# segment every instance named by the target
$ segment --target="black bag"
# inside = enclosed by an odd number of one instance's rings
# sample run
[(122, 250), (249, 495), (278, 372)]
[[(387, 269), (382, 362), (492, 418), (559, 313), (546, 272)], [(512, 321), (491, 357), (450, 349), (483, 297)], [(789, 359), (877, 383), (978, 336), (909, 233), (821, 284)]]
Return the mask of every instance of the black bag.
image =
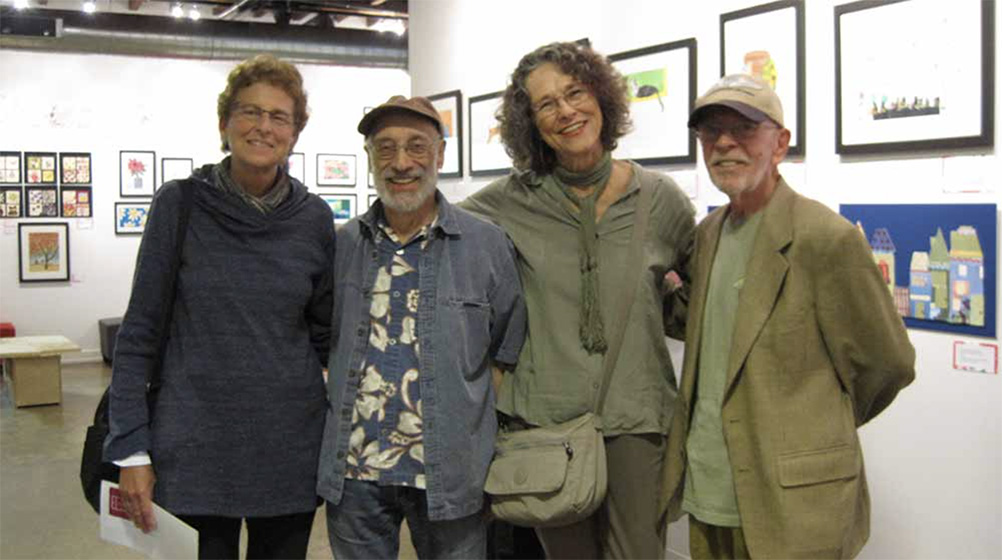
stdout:
[[(84, 444), (80, 469), (80, 478), (85, 498), (96, 512), (100, 514), (100, 492), (102, 479), (117, 483), (119, 479), (119, 466), (103, 461), (103, 446), (109, 432), (109, 388), (104, 392), (95, 412), (92, 426), (88, 427)], [(168, 294), (164, 302), (164, 314), (160, 332), (160, 345), (153, 370), (147, 380), (147, 399), (149, 408), (152, 412), (156, 389), (159, 387), (159, 378), (174, 301), (177, 274), (180, 266), (182, 250), (192, 205), (194, 185), (191, 180), (184, 180), (180, 182), (182, 194), (181, 204), (178, 215), (178, 238), (172, 265)]]

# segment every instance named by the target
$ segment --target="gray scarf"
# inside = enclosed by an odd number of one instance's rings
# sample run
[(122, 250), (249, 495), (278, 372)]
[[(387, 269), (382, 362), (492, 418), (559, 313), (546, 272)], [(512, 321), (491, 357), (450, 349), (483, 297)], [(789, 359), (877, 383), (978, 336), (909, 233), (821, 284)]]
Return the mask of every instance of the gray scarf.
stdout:
[(241, 187), (235, 183), (229, 173), (230, 165), (230, 158), (229, 156), (213, 167), (214, 184), (223, 191), (234, 195), (263, 214), (269, 214), (287, 198), (291, 190), (291, 182), (284, 166), (280, 166), (276, 178), (275, 184), (261, 198), (249, 194)]
[[(581, 280), (580, 336), (583, 347), (591, 354), (605, 352), (607, 348), (600, 306), (596, 222), (596, 202), (605, 189), (612, 172), (612, 155), (607, 151), (597, 165), (591, 169), (581, 172), (574, 172), (556, 165), (552, 176), (562, 193), (579, 211), (579, 257)], [(579, 197), (572, 191), (573, 187), (581, 187), (596, 184), (595, 190), (587, 196)]]

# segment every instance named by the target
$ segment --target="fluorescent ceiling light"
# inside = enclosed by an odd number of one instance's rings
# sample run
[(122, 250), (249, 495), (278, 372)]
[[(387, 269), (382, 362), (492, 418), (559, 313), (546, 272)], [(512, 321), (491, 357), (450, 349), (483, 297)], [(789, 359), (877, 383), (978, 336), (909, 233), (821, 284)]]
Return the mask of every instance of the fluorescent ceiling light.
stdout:
[(90, 0), (83, 2), (82, 9), (85, 13), (92, 14), (96, 11), (96, 6), (94, 1)]
[(182, 18), (184, 15), (184, 11), (182, 6), (179, 2), (173, 6), (171, 10), (171, 14), (176, 18)]

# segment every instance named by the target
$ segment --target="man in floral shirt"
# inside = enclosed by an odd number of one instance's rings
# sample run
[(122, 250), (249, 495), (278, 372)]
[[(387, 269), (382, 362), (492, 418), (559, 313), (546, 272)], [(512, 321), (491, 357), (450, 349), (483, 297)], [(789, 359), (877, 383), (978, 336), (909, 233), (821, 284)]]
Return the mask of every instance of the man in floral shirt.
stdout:
[(486, 550), (483, 485), (493, 452), (496, 424), (490, 366), (514, 366), (524, 338), (525, 308), (510, 241), (500, 229), (452, 206), (437, 190), (437, 176), (445, 152), (444, 125), (428, 99), (395, 96), (364, 116), (357, 129), (366, 136), (366, 147), (379, 198), (366, 214), (347, 223), (337, 236), (335, 301), (333, 327), (338, 337), (330, 352), (329, 406), (318, 479), (318, 493), (328, 501), (328, 529), (332, 551), (337, 559), (397, 557), (400, 523), (406, 518), (420, 558), (485, 558)]

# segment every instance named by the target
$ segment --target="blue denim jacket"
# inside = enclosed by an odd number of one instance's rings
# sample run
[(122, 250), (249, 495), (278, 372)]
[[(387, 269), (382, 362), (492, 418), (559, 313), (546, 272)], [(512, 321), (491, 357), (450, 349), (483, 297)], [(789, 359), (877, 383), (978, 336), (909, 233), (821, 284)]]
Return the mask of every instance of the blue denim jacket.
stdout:
[[(490, 363), (515, 364), (524, 340), (526, 313), (512, 245), (501, 229), (449, 204), (438, 192), (438, 219), (421, 259), (420, 297), (417, 328), (420, 335), (420, 388), (423, 402), (425, 467), (428, 516), (432, 521), (455, 519), (478, 512), (483, 507), (483, 486), (493, 453), (496, 432), (495, 395), (491, 381)], [(341, 502), (353, 410), (370, 334), (369, 311), (378, 263), (374, 237), (377, 216), (383, 206), (377, 202), (366, 214), (348, 222), (337, 234), (332, 341), (329, 360), (328, 407), (318, 473), (318, 494), (333, 504)]]

